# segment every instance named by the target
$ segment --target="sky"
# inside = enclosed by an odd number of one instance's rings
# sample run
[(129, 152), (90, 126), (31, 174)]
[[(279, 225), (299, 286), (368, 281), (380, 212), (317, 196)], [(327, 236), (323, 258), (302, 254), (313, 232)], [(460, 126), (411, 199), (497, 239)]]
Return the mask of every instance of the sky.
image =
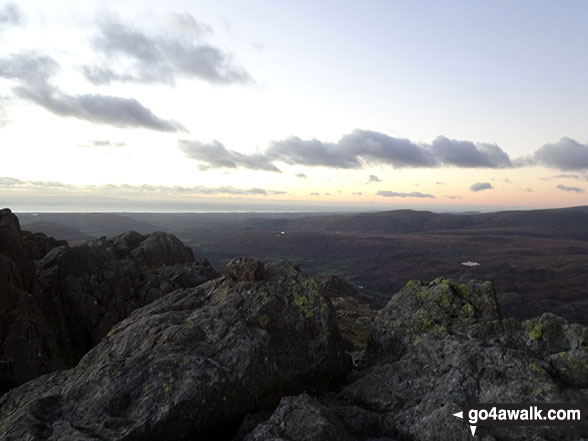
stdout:
[(389, 1), (301, 0), (294, 2), (218, 0), (44, 1), (27, 0), (16, 3), (0, 2), (0, 205), (18, 211), (329, 211), (407, 208), (449, 211), (550, 208), (587, 204), (588, 167), (588, 7), (584, 1), (501, 0), (491, 1)]

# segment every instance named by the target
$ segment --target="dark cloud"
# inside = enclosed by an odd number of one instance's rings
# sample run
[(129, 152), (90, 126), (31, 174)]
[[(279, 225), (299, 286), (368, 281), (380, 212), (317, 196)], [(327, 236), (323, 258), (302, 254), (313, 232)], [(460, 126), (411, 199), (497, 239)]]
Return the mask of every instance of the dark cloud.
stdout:
[(560, 184), (556, 186), (556, 188), (562, 191), (577, 193), (584, 193), (584, 190), (580, 188), (576, 187), (572, 187)]
[(545, 145), (536, 151), (532, 159), (527, 162), (543, 165), (564, 171), (573, 171), (588, 170), (588, 145), (579, 143), (573, 139), (566, 137), (562, 137), (558, 142)]
[(103, 95), (86, 94), (82, 95), (70, 95), (63, 93), (50, 85), (46, 84), (33, 87), (27, 86), (19, 86), (14, 89), (17, 96), (21, 98), (32, 102), (44, 108), (53, 114), (64, 117), (72, 117), (98, 124), (104, 124), (124, 128), (143, 128), (165, 132), (177, 132), (185, 129), (177, 122), (160, 119), (135, 99)]
[(263, 170), (267, 171), (280, 172), (280, 170), (269, 161), (266, 156), (259, 154), (254, 154), (246, 155), (232, 150), (228, 150), (219, 142), (215, 140), (212, 143), (206, 144), (196, 141), (178, 140), (178, 147), (187, 157), (202, 163), (200, 169), (217, 168), (237, 168), (241, 167), (256, 170)]
[(0, 30), (6, 27), (10, 26), (21, 25), (24, 21), (24, 16), (21, 10), (16, 4), (12, 3), (8, 3), (0, 7)]
[(408, 197), (421, 198), (434, 198), (436, 197), (430, 194), (425, 194), (418, 192), (407, 193), (388, 191), (378, 191), (375, 195), (386, 197), (399, 197), (404, 198)]
[(306, 179), (307, 177), (307, 175), (303, 173), (299, 173), (295, 175), (298, 178)]
[(476, 182), (478, 183), (474, 183), (470, 188), (471, 191), (476, 192), (491, 189), (493, 188), (491, 184), (487, 182)]
[(368, 183), (369, 181), (369, 183), (376, 182), (381, 182), (381, 178), (380, 180), (376, 175), (369, 175)]
[(438, 162), (442, 164), (460, 167), (475, 168), (504, 168), (512, 166), (509, 156), (495, 144), (491, 144), (481, 143), (477, 145), (469, 141), (463, 141), (451, 140), (442, 136), (438, 136), (433, 142), (430, 148)]
[(347, 169), (360, 167), (359, 159), (352, 155), (350, 156), (337, 152), (337, 144), (325, 143), (315, 139), (311, 140), (303, 140), (297, 137), (290, 137), (285, 140), (273, 142), (266, 152), (266, 156), (273, 161), (277, 160), (289, 164), (311, 166), (321, 166)]
[(419, 167), (437, 167), (443, 165), (466, 167), (504, 168), (513, 166), (507, 154), (494, 144), (474, 144), (468, 141), (457, 141), (442, 137), (436, 138), (431, 145), (418, 145), (407, 139), (392, 137), (382, 133), (358, 129), (340, 139), (337, 143), (323, 142), (317, 139), (303, 140), (297, 137), (291, 137), (281, 141), (274, 141), (265, 154), (272, 160), (294, 165), (319, 166), (348, 169), (358, 169), (368, 165), (388, 165), (396, 168)]
[[(148, 33), (111, 17), (99, 20), (99, 34), (93, 41), (94, 48), (106, 56), (103, 65), (85, 66), (83, 71), (87, 79), (95, 84), (107, 84), (113, 81), (151, 83), (159, 82), (173, 85), (178, 77), (199, 78), (214, 84), (247, 83), (252, 82), (251, 76), (243, 69), (234, 64), (230, 55), (211, 45), (196, 41), (204, 34), (213, 32), (211, 28), (197, 22), (190, 14), (175, 14), (175, 26), (165, 30), (159, 35)], [(112, 60), (119, 58), (126, 62), (124, 71), (112, 69)]]

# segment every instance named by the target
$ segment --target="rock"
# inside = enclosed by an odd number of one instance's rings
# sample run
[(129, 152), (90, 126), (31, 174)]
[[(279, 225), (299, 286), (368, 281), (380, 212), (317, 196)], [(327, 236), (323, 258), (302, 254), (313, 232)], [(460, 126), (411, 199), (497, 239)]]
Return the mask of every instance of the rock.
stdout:
[(146, 236), (133, 232), (126, 233), (111, 239), (102, 238), (77, 247), (68, 247), (66, 241), (57, 241), (42, 234), (21, 231), (18, 219), (7, 208), (0, 212), (0, 394), (11, 388), (43, 373), (74, 366), (87, 351), (101, 340), (113, 326), (136, 309), (176, 289), (193, 287), (219, 276), (206, 260), (195, 261), (191, 250), (183, 245), (176, 237), (163, 233), (154, 233)]
[(57, 240), (42, 233), (32, 233), (28, 231), (22, 231), (21, 236), (25, 250), (26, 250), (29, 258), (33, 260), (38, 260), (42, 258), (50, 251), (55, 248), (68, 245), (67, 241), (63, 240)]
[[(364, 369), (354, 373), (349, 383), (336, 394), (323, 396), (318, 400), (303, 396), (284, 400), (269, 420), (260, 424), (244, 438), (250, 441), (261, 439), (319, 439), (314, 432), (345, 439), (398, 439), (415, 441), (472, 440), (471, 435), (464, 421), (452, 416), (472, 401), (483, 403), (535, 403), (539, 402), (588, 404), (588, 349), (585, 338), (588, 327), (569, 324), (559, 317), (549, 314), (524, 322), (513, 319), (502, 320), (491, 284), (472, 280), (466, 282), (438, 279), (428, 284), (410, 282), (379, 312), (373, 324), (370, 341), (363, 360)], [(561, 427), (531, 428), (495, 428), (479, 427), (475, 437), (484, 440), (576, 440), (588, 437), (588, 427), (585, 422), (581, 427), (572, 429)], [(350, 428), (347, 422), (352, 417), (340, 418), (341, 409), (352, 409), (354, 425)]]
[(282, 396), (306, 391), (318, 393), (340, 382), (351, 367), (335, 322), (335, 314), (329, 300), (320, 294), (316, 282), (285, 263), (268, 264), (264, 280), (236, 281), (228, 277), (218, 278), (194, 288), (177, 290), (134, 312), (119, 324), (71, 370), (45, 375), (9, 392), (0, 399), (0, 438), (7, 441), (27, 439), (62, 440), (149, 440), (230, 439), (247, 413), (277, 405)]
[(469, 338), (489, 338), (496, 335), (502, 331), (501, 318), (494, 290), (490, 282), (480, 282), (472, 280), (464, 282), (457, 282), (440, 278), (426, 284), (415, 281), (408, 282), (379, 313), (374, 321), (366, 358), (383, 356), (393, 359), (398, 359), (415, 346), (424, 334), (440, 339), (453, 335)]
[[(243, 441), (263, 441), (267, 440), (280, 441), (355, 441), (364, 440), (371, 435), (379, 433), (378, 427), (382, 425), (379, 416), (356, 407), (340, 407), (324, 405), (321, 401), (306, 394), (297, 396), (283, 398), (271, 418), (260, 424), (249, 434), (245, 437)], [(378, 438), (382, 441), (386, 440), (395, 441), (391, 438)]]
[(240, 257), (230, 261), (226, 266), (225, 270), (229, 276), (235, 280), (246, 281), (262, 280), (264, 269), (264, 264), (257, 260), (247, 257)]
[(43, 299), (39, 296), (35, 278), (35, 266), (24, 243), (18, 220), (7, 208), (0, 211), (0, 394), (11, 388), (48, 370), (61, 369), (65, 367), (59, 356), (60, 348), (57, 342), (52, 312), (46, 310)]
[(62, 312), (61, 323), (67, 338), (62, 343), (66, 353), (72, 354), (67, 364), (72, 366), (92, 347), (100, 341), (113, 326), (136, 309), (176, 289), (193, 287), (218, 276), (207, 260), (194, 261), (192, 251), (186, 247), (174, 236), (163, 233), (154, 233), (144, 236), (135, 232), (128, 232), (110, 239), (103, 238), (75, 247), (62, 247), (54, 249), (38, 262), (38, 277), (42, 295), (52, 300), (54, 309)]

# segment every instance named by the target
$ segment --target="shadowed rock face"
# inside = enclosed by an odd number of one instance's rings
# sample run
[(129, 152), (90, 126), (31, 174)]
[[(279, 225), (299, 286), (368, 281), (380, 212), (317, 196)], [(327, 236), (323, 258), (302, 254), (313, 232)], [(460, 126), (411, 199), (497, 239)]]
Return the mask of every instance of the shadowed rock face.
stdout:
[[(588, 327), (568, 323), (560, 317), (550, 314), (522, 322), (514, 319), (501, 319), (491, 284), (473, 281), (463, 282), (438, 279), (428, 284), (410, 282), (380, 311), (373, 324), (371, 338), (364, 359), (364, 369), (354, 375), (355, 379), (338, 393), (318, 399), (307, 396), (285, 397), (271, 417), (250, 431), (242, 439), (253, 441), (268, 439), (295, 441), (377, 440), (471, 440), (471, 435), (463, 420), (451, 416), (470, 402), (571, 402), (588, 403), (586, 388), (588, 376)], [(483, 440), (577, 440), (588, 436), (588, 428), (585, 424), (577, 429), (551, 427), (542, 429), (528, 428), (504, 429), (479, 427), (476, 436)]]
[(9, 392), (0, 399), (0, 438), (7, 440), (64, 440), (157, 440), (228, 439), (246, 413), (276, 405), (282, 396), (306, 391), (317, 393), (340, 381), (351, 366), (336, 324), (335, 314), (329, 299), (320, 294), (318, 284), (286, 262), (267, 264), (263, 280), (237, 281), (229, 277), (221, 277), (194, 288), (177, 290), (134, 312), (119, 324), (71, 370), (45, 375)]
[(0, 211), (0, 393), (40, 374), (72, 366), (118, 322), (129, 315), (133, 310), (179, 288), (195, 287), (218, 275), (206, 260), (195, 261), (192, 252), (175, 237), (164, 233), (153, 233), (145, 236), (132, 231), (110, 239), (102, 238), (84, 245), (70, 248), (64, 241), (57, 241), (42, 234), (21, 231), (17, 218), (7, 208)]

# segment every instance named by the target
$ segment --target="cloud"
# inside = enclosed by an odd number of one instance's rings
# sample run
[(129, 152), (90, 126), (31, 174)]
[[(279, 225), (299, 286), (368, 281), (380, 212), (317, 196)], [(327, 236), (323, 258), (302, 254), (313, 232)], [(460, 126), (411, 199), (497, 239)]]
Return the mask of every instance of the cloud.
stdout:
[(16, 4), (12, 3), (8, 3), (0, 8), (0, 31), (4, 28), (10, 26), (14, 26), (23, 24), (24, 20), (24, 16), (21, 10)]
[(208, 144), (192, 140), (178, 140), (178, 147), (186, 157), (191, 158), (203, 164), (199, 167), (204, 170), (211, 168), (237, 168), (241, 167), (256, 170), (263, 170), (267, 171), (280, 172), (280, 170), (269, 161), (266, 156), (259, 154), (254, 154), (246, 155), (232, 150), (228, 150), (219, 142), (215, 140)]
[(529, 193), (534, 191), (530, 188), (521, 188), (521, 191), (523, 192), (527, 192)]
[(0, 77), (8, 79), (17, 80), (21, 83), (25, 83), (31, 85), (37, 85), (44, 84), (59, 71), (59, 64), (52, 58), (35, 51), (28, 51), (23, 53), (13, 54), (4, 58), (0, 58)]
[(568, 192), (579, 193), (584, 193), (584, 190), (580, 188), (576, 187), (565, 186), (565, 185), (560, 184), (556, 186), (557, 189)]
[(307, 175), (303, 173), (299, 173), (295, 175), (298, 178), (306, 179), (307, 177)]
[(446, 195), (443, 197), (454, 200), (459, 199), (463, 199), (463, 197), (459, 195)]
[(439, 185), (447, 185), (445, 182), (437, 181), (436, 184)]
[(509, 157), (498, 145), (485, 143), (475, 144), (469, 141), (463, 141), (451, 140), (442, 136), (438, 136), (433, 142), (430, 148), (439, 163), (452, 166), (472, 168), (505, 168), (513, 166)]
[(320, 193), (316, 192), (311, 192), (310, 195), (313, 196), (320, 196)]
[(491, 189), (493, 188), (491, 184), (487, 182), (476, 182), (478, 183), (474, 183), (470, 188), (471, 191), (476, 192)]
[(136, 100), (132, 98), (124, 98), (112, 96), (87, 94), (79, 95), (68, 95), (47, 84), (34, 87), (24, 86), (15, 87), (14, 91), (18, 97), (37, 104), (53, 114), (64, 117), (72, 117), (98, 124), (105, 124), (122, 128), (143, 128), (165, 132), (177, 132), (185, 129), (175, 121), (164, 120), (158, 117)]
[(31, 191), (57, 192), (61, 194), (81, 193), (95, 195), (112, 195), (125, 196), (130, 195), (173, 196), (209, 195), (263, 196), (287, 194), (287, 191), (271, 190), (254, 187), (255, 188), (237, 188), (229, 186), (214, 187), (200, 186), (187, 187), (181, 186), (130, 185), (126, 184), (118, 185), (108, 184), (96, 186), (92, 185), (76, 186), (53, 181), (29, 181), (8, 177), (0, 177), (0, 189), (10, 190)]
[(529, 161), (531, 164), (536, 163), (551, 168), (558, 169), (564, 171), (571, 171), (588, 170), (588, 145), (579, 143), (573, 139), (566, 137), (562, 137), (557, 143), (546, 144), (536, 151), (533, 157)]
[[(113, 81), (128, 82), (174, 84), (177, 78), (198, 78), (214, 84), (249, 83), (253, 81), (250, 75), (243, 69), (234, 64), (230, 55), (216, 47), (199, 41), (203, 35), (212, 33), (212, 28), (198, 22), (189, 14), (175, 14), (172, 19), (174, 25), (160, 31), (160, 34), (148, 33), (129, 24), (124, 23), (113, 17), (105, 17), (98, 22), (99, 33), (94, 39), (93, 48), (104, 55), (103, 65), (85, 66), (82, 71), (89, 81), (97, 85), (107, 84)], [(125, 67), (118, 71), (112, 68), (112, 59), (120, 60)]]
[(0, 59), (0, 77), (17, 81), (18, 85), (14, 87), (13, 91), (17, 97), (33, 103), (56, 115), (64, 117), (72, 117), (99, 124), (104, 124), (124, 128), (144, 128), (166, 132), (176, 132), (185, 130), (179, 123), (162, 119), (154, 115), (152, 111), (133, 98), (124, 98), (106, 95), (92, 94), (70, 95), (61, 91), (51, 83), (51, 79), (60, 69), (59, 64), (52, 58), (37, 52), (23, 52)]
[(360, 196), (364, 193), (360, 192), (354, 192), (351, 194), (356, 195), (360, 195)]
[(404, 198), (408, 197), (421, 198), (434, 198), (436, 197), (430, 194), (425, 194), (418, 192), (406, 193), (402, 193), (390, 191), (378, 191), (375, 195), (386, 197), (399, 197)]
[(123, 147), (127, 145), (125, 142), (113, 142), (109, 140), (94, 140), (89, 143), (90, 144), (83, 144), (78, 146), (81, 147)]
[(380, 180), (376, 175), (369, 175), (368, 183), (369, 181), (369, 183), (376, 182), (381, 182), (381, 178)]
[(304, 140), (297, 137), (291, 137), (281, 141), (273, 141), (266, 152), (269, 159), (295, 165), (318, 166), (347, 169), (358, 169), (371, 165), (387, 165), (396, 168), (421, 167), (438, 167), (442, 165), (465, 167), (507, 168), (513, 165), (506, 153), (495, 144), (475, 144), (468, 141), (457, 141), (442, 137), (436, 138), (431, 145), (414, 143), (407, 139), (393, 137), (377, 132), (358, 129), (342, 137), (337, 143), (325, 142), (316, 139)]

